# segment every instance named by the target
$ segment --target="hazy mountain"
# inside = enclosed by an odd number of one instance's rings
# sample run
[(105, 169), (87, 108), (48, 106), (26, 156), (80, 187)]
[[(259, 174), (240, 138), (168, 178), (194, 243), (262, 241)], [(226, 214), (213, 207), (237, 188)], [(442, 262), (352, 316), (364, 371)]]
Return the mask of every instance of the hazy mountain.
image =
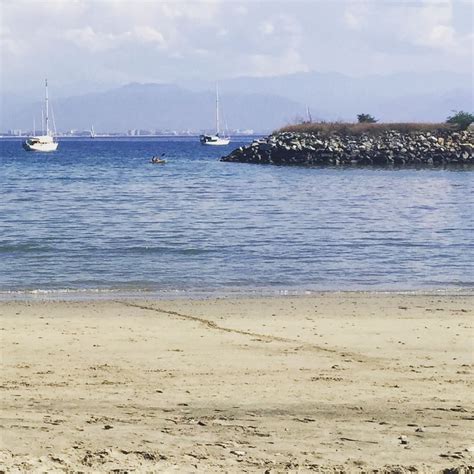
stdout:
[[(352, 77), (337, 73), (308, 72), (282, 76), (257, 78), (251, 77), (241, 77), (220, 82), (219, 86), (223, 94), (238, 91), (246, 93), (266, 93), (286, 97), (297, 102), (310, 106), (316, 118), (328, 120), (354, 120), (357, 114), (363, 112), (375, 114), (382, 120), (391, 121), (401, 121), (406, 120), (429, 121), (444, 120), (451, 110), (459, 108), (473, 110), (472, 76), (465, 74), (456, 74), (445, 72), (419, 74), (401, 73), (386, 75), (374, 75), (362, 77)], [(213, 84), (200, 83), (200, 87), (207, 89), (212, 88)]]
[[(371, 75), (360, 77), (349, 76), (338, 73), (323, 73), (314, 71), (310, 72), (270, 77), (240, 77), (219, 82), (221, 88), (228, 91), (253, 92), (264, 91), (268, 93), (292, 97), (296, 100), (305, 101), (312, 97), (344, 90), (343, 92), (369, 92), (374, 95), (390, 97), (411, 94), (423, 94), (459, 88), (470, 88), (472, 77), (466, 74), (457, 74), (448, 72), (426, 73), (399, 73), (387, 75)], [(212, 84), (201, 83), (201, 87), (208, 89)], [(291, 92), (287, 89), (292, 86)]]
[(408, 95), (383, 101), (379, 104), (374, 105), (373, 112), (376, 117), (387, 120), (395, 120), (403, 122), (414, 122), (418, 121), (433, 122), (444, 122), (449, 115), (452, 115), (452, 110), (463, 110), (471, 112), (474, 110), (472, 92), (464, 89), (455, 89), (445, 92), (414, 95)]
[[(130, 129), (165, 129), (182, 130), (189, 129), (198, 131), (215, 128), (215, 93), (211, 91), (191, 91), (175, 85), (157, 84), (130, 84), (110, 91), (60, 99), (53, 102), (54, 112), (58, 130), (80, 129), (89, 129), (93, 124), (96, 131), (124, 131)], [(289, 99), (264, 93), (252, 94), (231, 93), (222, 98), (222, 123), (227, 122), (230, 129), (252, 129), (260, 131), (268, 131), (290, 122), (304, 110), (301, 105)], [(10, 100), (8, 113), (2, 113), (0, 129), (31, 128), (34, 115), (38, 125), (41, 118), (41, 102), (14, 110)]]
[[(434, 74), (395, 74), (383, 76), (351, 77), (336, 73), (309, 72), (273, 77), (243, 77), (221, 81), (219, 85), (225, 119), (231, 129), (253, 129), (260, 132), (270, 131), (304, 116), (308, 105), (315, 120), (355, 120), (357, 113), (369, 113), (384, 121), (442, 121), (455, 109), (473, 111), (472, 77), (468, 75), (441, 72)], [(203, 82), (184, 82), (179, 85), (161, 84), (131, 84), (106, 91), (96, 91), (88, 94), (56, 99), (53, 91), (53, 102), (57, 125), (59, 130), (80, 129), (89, 129), (92, 124), (97, 131), (124, 131), (128, 129), (169, 129), (182, 130), (189, 129), (197, 131), (214, 128), (215, 102), (214, 84)], [(34, 115), (39, 125), (41, 114), (41, 103), (32, 104), (25, 99), (8, 95), (2, 98), (0, 130), (16, 128), (31, 128)]]

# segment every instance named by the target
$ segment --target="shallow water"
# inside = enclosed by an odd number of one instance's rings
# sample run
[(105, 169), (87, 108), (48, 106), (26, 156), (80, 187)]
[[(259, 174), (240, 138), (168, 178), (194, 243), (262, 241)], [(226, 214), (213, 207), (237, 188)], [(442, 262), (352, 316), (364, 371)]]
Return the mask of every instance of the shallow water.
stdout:
[[(245, 142), (233, 141), (229, 147), (202, 147), (196, 139), (62, 139), (57, 153), (37, 154), (22, 151), (20, 140), (0, 140), (0, 292), (101, 291), (216, 294), (279, 291), (346, 290), (404, 290), (469, 288), (473, 286), (474, 173), (467, 171), (426, 170), (312, 169), (221, 163), (219, 157)], [(150, 156), (165, 152), (167, 165), (151, 165)]]

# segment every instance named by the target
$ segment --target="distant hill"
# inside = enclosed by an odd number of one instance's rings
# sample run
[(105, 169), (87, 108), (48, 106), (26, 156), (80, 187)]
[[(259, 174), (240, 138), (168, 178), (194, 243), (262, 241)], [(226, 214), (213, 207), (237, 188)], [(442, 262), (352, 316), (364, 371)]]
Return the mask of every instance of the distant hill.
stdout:
[[(284, 97), (311, 107), (315, 119), (332, 120), (355, 120), (357, 114), (364, 112), (374, 114), (380, 119), (386, 121), (443, 121), (452, 109), (474, 109), (474, 99), (472, 89), (472, 76), (465, 74), (457, 74), (445, 72), (429, 73), (401, 73), (386, 75), (373, 75), (362, 77), (352, 77), (337, 73), (307, 72), (281, 76), (256, 78), (252, 77), (241, 77), (220, 82), (219, 86), (223, 93), (238, 91), (242, 93), (266, 93)], [(213, 84), (201, 84), (202, 88), (209, 89)]]
[[(52, 101), (58, 130), (89, 129), (93, 125), (95, 130), (117, 132), (132, 129), (212, 130), (215, 126), (215, 93), (211, 91), (192, 91), (175, 85), (159, 84), (130, 84), (125, 86), (105, 92), (89, 94)], [(251, 129), (262, 132), (267, 132), (291, 121), (304, 110), (301, 104), (289, 99), (264, 93), (254, 94), (231, 93), (222, 97), (222, 124), (226, 121), (230, 129)], [(14, 104), (11, 100), (8, 104), (8, 113), (2, 113), (0, 130), (31, 128), (34, 115), (38, 125), (41, 118), (41, 102), (23, 106), (17, 110), (13, 109)]]
[[(303, 118), (308, 105), (315, 120), (355, 120), (357, 113), (369, 113), (384, 121), (422, 121), (435, 122), (442, 121), (455, 109), (472, 111), (474, 107), (471, 85), (472, 76), (442, 72), (421, 74), (400, 73), (382, 76), (351, 77), (336, 73), (309, 72), (273, 77), (243, 77), (219, 81), (224, 115), (230, 129), (252, 129), (258, 132), (268, 132), (292, 122), (298, 117)], [(131, 129), (211, 130), (214, 126), (215, 105), (214, 84), (209, 82), (185, 81), (177, 85), (165, 84), (131, 84), (109, 90), (54, 100), (54, 88), (51, 92), (58, 130), (89, 129), (92, 124), (96, 131), (124, 131)], [(41, 103), (26, 103), (24, 98), (7, 96), (2, 98), (0, 130), (31, 128), (34, 115), (39, 125), (41, 110)]]

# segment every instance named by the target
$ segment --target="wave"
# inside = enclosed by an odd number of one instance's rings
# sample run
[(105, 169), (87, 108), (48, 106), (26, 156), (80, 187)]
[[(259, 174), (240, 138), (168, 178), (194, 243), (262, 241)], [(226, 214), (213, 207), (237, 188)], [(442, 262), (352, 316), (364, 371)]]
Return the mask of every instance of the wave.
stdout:
[(166, 289), (142, 288), (67, 288), (47, 289), (43, 288), (0, 291), (0, 301), (54, 300), (59, 301), (87, 301), (98, 300), (147, 298), (166, 299), (201, 299), (229, 297), (243, 298), (299, 296), (310, 296), (324, 293), (331, 294), (357, 293), (364, 294), (378, 294), (433, 295), (474, 296), (474, 286), (471, 282), (464, 285), (445, 287), (421, 287), (416, 289), (399, 287), (385, 288), (373, 288), (354, 286), (339, 288), (328, 286), (322, 286), (311, 288), (273, 286), (257, 287), (252, 286), (244, 287), (237, 287), (193, 288), (172, 288)]
[(147, 254), (171, 254), (194, 255), (198, 255), (212, 253), (216, 250), (210, 249), (189, 247), (185, 247), (181, 248), (177, 247), (155, 246), (134, 246), (130, 247), (118, 247), (110, 250), (114, 252), (122, 254), (124, 253)]
[(56, 251), (55, 247), (36, 244), (20, 243), (12, 243), (10, 244), (0, 244), (0, 254), (5, 254), (19, 252), (29, 253), (44, 252), (49, 252)]

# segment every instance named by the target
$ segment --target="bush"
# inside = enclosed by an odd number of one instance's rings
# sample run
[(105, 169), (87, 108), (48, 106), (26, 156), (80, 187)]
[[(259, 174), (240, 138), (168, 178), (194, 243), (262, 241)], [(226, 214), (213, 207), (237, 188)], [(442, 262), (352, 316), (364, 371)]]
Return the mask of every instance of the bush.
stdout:
[(358, 116), (357, 114), (358, 122), (359, 123), (376, 123), (377, 121), (374, 117), (369, 114), (359, 114)]
[(453, 111), (455, 114), (447, 118), (446, 123), (449, 124), (458, 126), (462, 130), (466, 130), (470, 124), (474, 122), (474, 115), (463, 111)]

